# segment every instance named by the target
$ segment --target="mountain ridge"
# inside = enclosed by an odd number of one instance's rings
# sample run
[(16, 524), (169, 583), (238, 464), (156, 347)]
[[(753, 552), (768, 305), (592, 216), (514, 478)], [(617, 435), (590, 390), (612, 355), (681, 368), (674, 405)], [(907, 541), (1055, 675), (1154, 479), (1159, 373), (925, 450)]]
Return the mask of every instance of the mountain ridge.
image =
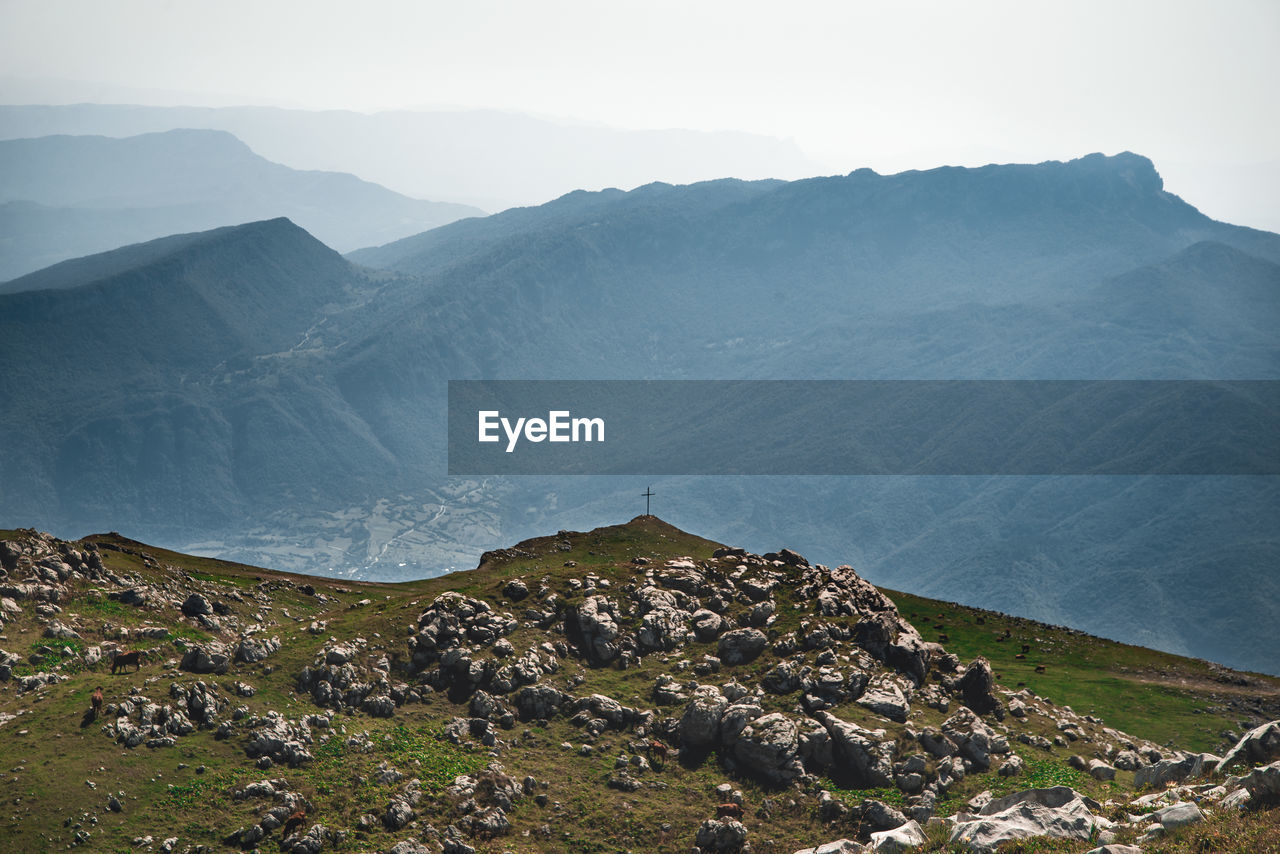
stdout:
[[(300, 255), (327, 270), (325, 292), (267, 262), (265, 279), (303, 302), (230, 314), (240, 333), (182, 335), (188, 316), (201, 325), (208, 308), (194, 296), (157, 340), (128, 312), (104, 304), (88, 314), (31, 313), (0, 337), (3, 442), (32, 451), (6, 457), (0, 515), (65, 531), (128, 526), (151, 539), (319, 573), (428, 574), (548, 525), (608, 518), (644, 487), (624, 479), (498, 481), (444, 476), (446, 378), (1185, 379), (1276, 379), (1276, 268), (1247, 249), (1275, 247), (1280, 238), (1213, 222), (1168, 196), (1137, 156), (1036, 167), (809, 180), (791, 184), (730, 181), (687, 187), (656, 184), (630, 193), (571, 194), (554, 205), (451, 226), (427, 235), (433, 248), (420, 274), (352, 268), (325, 250)], [(1168, 480), (774, 480), (764, 489), (743, 480), (672, 478), (656, 485), (702, 531), (743, 540), (795, 529), (822, 555), (853, 555), (879, 581), (902, 583), (928, 572), (935, 593), (954, 599), (1016, 575), (997, 601), (1003, 610), (1107, 632), (1115, 624), (1149, 644), (1218, 655), (1218, 637), (1233, 636), (1231, 664), (1272, 667), (1264, 638), (1252, 628), (1275, 620), (1275, 601), (1248, 595), (1258, 568), (1273, 562), (1280, 493), (1270, 482)], [(1053, 197), (1023, 204), (1050, 212), (1007, 226), (968, 213), (991, 199), (992, 176), (1034, 193), (1048, 179), (1078, 210), (1107, 209), (1119, 191), (1152, 202), (1154, 214), (1058, 217)], [(1235, 293), (1213, 310), (1148, 311), (1140, 283), (1153, 275), (1171, 292)], [(212, 292), (263, 271), (229, 263), (202, 285)], [(895, 180), (926, 188), (941, 203), (898, 202)], [(1156, 619), (1135, 620), (1129, 607), (1151, 590), (1161, 606)], [(1194, 242), (1223, 237), (1237, 249), (1181, 255)], [(1223, 596), (1197, 597), (1197, 578), (1221, 581)], [(856, 201), (887, 181), (879, 207)], [(1104, 594), (1093, 579), (1109, 575), (1122, 587)], [(188, 365), (186, 372), (153, 367), (152, 362)]]
[(541, 203), (578, 187), (636, 186), (658, 178), (679, 183), (727, 175), (748, 178), (769, 176), (796, 177), (813, 173), (819, 169), (792, 141), (734, 132), (640, 131), (567, 124), (526, 115), (487, 110), (391, 111), (369, 114), (335, 110), (317, 112), (263, 107), (219, 108), (174, 108), (90, 104), (61, 106), (0, 106), (0, 126), (10, 135), (33, 136), (54, 133), (95, 133), (121, 137), (182, 127), (228, 130), (271, 160), (299, 168), (346, 171), (404, 193), (469, 203), (490, 210)]

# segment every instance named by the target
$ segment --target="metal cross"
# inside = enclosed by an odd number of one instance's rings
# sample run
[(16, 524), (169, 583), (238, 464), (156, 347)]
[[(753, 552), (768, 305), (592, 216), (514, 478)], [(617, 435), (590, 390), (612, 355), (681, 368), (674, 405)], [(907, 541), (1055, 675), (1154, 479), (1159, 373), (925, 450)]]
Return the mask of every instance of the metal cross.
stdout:
[(651, 492), (651, 487), (647, 487), (646, 492), (642, 494), (646, 499), (646, 516), (651, 514), (649, 513), (650, 507), (650, 497), (655, 494)]

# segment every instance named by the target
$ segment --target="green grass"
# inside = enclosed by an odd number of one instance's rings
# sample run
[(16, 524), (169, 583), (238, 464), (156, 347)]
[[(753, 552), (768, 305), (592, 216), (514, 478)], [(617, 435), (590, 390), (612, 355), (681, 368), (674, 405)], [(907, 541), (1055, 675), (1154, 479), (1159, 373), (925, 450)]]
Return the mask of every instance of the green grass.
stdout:
[(843, 787), (828, 778), (822, 777), (819, 785), (850, 805), (856, 805), (865, 799), (875, 800), (893, 806), (901, 807), (905, 804), (906, 798), (903, 792), (896, 788), (881, 788), (855, 789)]
[(89, 595), (76, 603), (76, 608), (81, 615), (86, 617), (93, 616), (109, 618), (113, 621), (118, 621), (133, 610), (131, 606), (127, 606), (118, 601), (104, 597), (100, 595), (96, 596)]
[[(1077, 713), (1097, 716), (1111, 727), (1137, 734), (1160, 744), (1172, 743), (1190, 751), (1216, 751), (1224, 748), (1222, 732), (1237, 729), (1239, 716), (1227, 711), (1214, 696), (1218, 689), (1210, 680), (1207, 663), (950, 603), (884, 590), (925, 639), (933, 641), (946, 634), (946, 648), (966, 663), (979, 655), (988, 658), (1002, 686), (1013, 689), (1024, 687), (1060, 705), (1069, 705)], [(1191, 690), (1172, 683), (1183, 682), (1205, 686), (1200, 690)], [(1032, 649), (1023, 660), (1017, 658), (1024, 643)], [(1012, 636), (1005, 642), (996, 641), (1007, 628)], [(1037, 664), (1045, 667), (1045, 673), (1036, 673)]]
[(413, 768), (413, 774), (421, 781), (424, 792), (434, 796), (453, 783), (456, 776), (478, 772), (487, 764), (484, 758), (467, 752), (446, 740), (441, 729), (421, 727), (413, 728), (402, 724), (394, 727), (379, 745), (380, 752), (399, 768)]

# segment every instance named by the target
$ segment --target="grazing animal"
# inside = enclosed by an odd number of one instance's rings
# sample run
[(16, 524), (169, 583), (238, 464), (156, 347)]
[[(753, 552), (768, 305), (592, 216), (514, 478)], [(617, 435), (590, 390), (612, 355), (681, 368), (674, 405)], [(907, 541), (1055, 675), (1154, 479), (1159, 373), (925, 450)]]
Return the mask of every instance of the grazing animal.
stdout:
[(665, 764), (669, 754), (669, 749), (667, 745), (657, 740), (650, 740), (647, 746), (647, 749), (651, 762)]
[(1026, 654), (1030, 652), (1030, 644), (1022, 644), (1021, 649), (1022, 654)]
[(306, 820), (306, 808), (299, 808), (288, 817), (283, 827), (282, 838), (287, 838), (304, 825)]
[(1045, 665), (1036, 665), (1035, 670), (1036, 673), (1042, 674), (1046, 673), (1047, 669)]
[(1018, 660), (1024, 660), (1026, 659), (1026, 655), (1021, 653), (1014, 655), (1014, 657)]
[(985, 617), (979, 615), (976, 619), (976, 623), (980, 625), (982, 625), (986, 623)]
[(743, 816), (743, 808), (740, 804), (732, 803), (725, 803), (717, 805), (716, 812), (716, 818), (719, 819), (730, 817), (735, 818), (740, 820)]
[(1011, 630), (1007, 628), (1004, 630), (1003, 637), (1005, 639), (1009, 639), (1011, 636)]
[(115, 674), (118, 669), (122, 670), (129, 665), (134, 665), (136, 668), (135, 672), (140, 671), (142, 651), (135, 650), (130, 652), (117, 654), (113, 660), (111, 672)]
[(944, 633), (940, 633), (938, 636), (939, 643), (949, 643), (949, 636)]
[(98, 717), (102, 710), (104, 700), (102, 687), (98, 686), (91, 697), (91, 711), (94, 718)]

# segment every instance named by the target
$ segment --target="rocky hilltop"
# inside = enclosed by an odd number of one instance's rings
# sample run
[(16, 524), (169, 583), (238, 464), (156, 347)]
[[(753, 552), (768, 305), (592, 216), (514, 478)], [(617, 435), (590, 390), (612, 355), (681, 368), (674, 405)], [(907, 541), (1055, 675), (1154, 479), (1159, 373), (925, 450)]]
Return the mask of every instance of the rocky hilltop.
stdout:
[[(1030, 837), (1051, 836), (1055, 850), (1261, 850), (1280, 844), (1280, 681), (1116, 644), (1066, 629), (878, 590), (851, 568), (816, 565), (789, 549), (763, 555), (708, 542), (646, 515), (616, 527), (557, 534), (484, 555), (477, 570), (398, 585), (323, 580), (166, 552), (110, 534), (68, 543), (34, 531), (0, 532), (0, 746), (10, 764), (0, 783), (6, 835), (19, 850), (86, 850), (360, 852), (578, 851), (835, 852), (997, 848)], [(1218, 733), (1184, 724), (1193, 718), (1224, 726)]]

